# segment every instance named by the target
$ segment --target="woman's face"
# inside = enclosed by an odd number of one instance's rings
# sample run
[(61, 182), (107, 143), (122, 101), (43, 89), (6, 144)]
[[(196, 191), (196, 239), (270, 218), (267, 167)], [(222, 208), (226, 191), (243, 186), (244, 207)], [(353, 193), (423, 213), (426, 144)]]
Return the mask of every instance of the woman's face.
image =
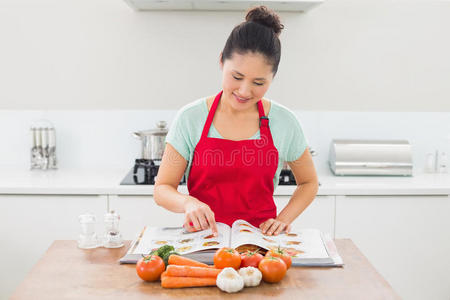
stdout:
[(233, 53), (231, 59), (226, 59), (223, 64), (219, 63), (223, 72), (223, 79), (222, 84), (223, 92), (222, 99), (235, 110), (242, 111), (253, 109), (255, 105), (265, 94), (273, 80), (272, 65), (268, 63), (263, 55), (258, 53), (247, 52), (246, 54)]

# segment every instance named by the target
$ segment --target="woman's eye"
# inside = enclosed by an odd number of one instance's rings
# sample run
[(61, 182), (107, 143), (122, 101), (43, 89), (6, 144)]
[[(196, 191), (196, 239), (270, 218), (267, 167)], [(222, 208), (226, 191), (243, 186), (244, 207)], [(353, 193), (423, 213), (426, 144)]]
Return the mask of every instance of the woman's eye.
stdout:
[[(263, 83), (255, 83), (257, 82), (253, 83), (258, 86), (261, 86), (265, 84)], [(233, 75), (233, 78), (236, 80), (242, 80), (242, 78), (236, 77)]]

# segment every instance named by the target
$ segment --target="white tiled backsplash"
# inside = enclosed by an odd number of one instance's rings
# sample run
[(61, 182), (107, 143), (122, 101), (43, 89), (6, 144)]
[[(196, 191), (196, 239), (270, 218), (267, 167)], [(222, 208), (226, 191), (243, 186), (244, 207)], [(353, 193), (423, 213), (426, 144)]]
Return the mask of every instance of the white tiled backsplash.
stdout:
[[(100, 166), (131, 167), (134, 159), (140, 157), (140, 141), (132, 136), (132, 131), (154, 128), (157, 121), (166, 120), (169, 125), (175, 116), (176, 110), (124, 110), (30, 111), (0, 110), (0, 135), (2, 139), (0, 150), (0, 165), (16, 165), (22, 168), (29, 168), (31, 140), (30, 126), (35, 120), (44, 119), (52, 122), (56, 130), (56, 143), (59, 168), (87, 168)], [(314, 159), (318, 170), (327, 169), (329, 145), (332, 138), (408, 139), (412, 145), (415, 172), (423, 172), (426, 154), (437, 150), (450, 152), (450, 113), (414, 112), (410, 113), (388, 112), (352, 112), (296, 111), (308, 141), (318, 154)]]

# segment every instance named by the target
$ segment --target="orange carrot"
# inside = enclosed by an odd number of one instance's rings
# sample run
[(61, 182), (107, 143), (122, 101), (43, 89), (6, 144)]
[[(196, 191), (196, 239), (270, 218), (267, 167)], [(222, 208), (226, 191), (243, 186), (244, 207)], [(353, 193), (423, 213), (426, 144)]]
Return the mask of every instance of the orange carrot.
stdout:
[(168, 276), (183, 277), (212, 277), (216, 278), (218, 275), (222, 270), (213, 268), (205, 267), (186, 266), (174, 265), (168, 265), (166, 271)]
[(211, 286), (215, 286), (216, 284), (216, 278), (210, 277), (176, 277), (165, 275), (164, 277), (163, 275), (161, 282), (161, 286), (164, 288), (177, 288), (194, 287)]
[(161, 274), (160, 279), (161, 277), (161, 281), (163, 277), (166, 276), (167, 276), (167, 271), (165, 271)]
[(168, 259), (169, 265), (177, 265), (190, 266), (205, 267), (209, 267), (208, 265), (191, 259), (178, 255), (173, 254), (169, 256), (169, 261)]

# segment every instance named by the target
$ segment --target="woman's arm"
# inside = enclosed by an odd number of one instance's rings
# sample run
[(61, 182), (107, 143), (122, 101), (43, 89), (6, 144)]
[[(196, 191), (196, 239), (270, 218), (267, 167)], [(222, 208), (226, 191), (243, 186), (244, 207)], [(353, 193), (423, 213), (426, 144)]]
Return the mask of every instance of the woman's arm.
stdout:
[(157, 204), (173, 212), (180, 213), (184, 213), (184, 206), (188, 196), (178, 192), (177, 189), (187, 165), (187, 161), (169, 144), (167, 142), (156, 179), (154, 190), (154, 199)]
[(311, 154), (308, 149), (295, 161), (288, 163), (296, 179), (297, 187), (290, 200), (288, 203), (278, 215), (276, 219), (270, 219), (264, 222), (260, 226), (262, 232), (271, 235), (277, 235), (284, 230), (289, 232), (291, 223), (305, 210), (314, 199), (318, 190), (318, 180)]
[(189, 195), (182, 194), (176, 190), (185, 170), (188, 162), (177, 152), (173, 146), (167, 143), (164, 152), (163, 156), (156, 179), (154, 190), (154, 199), (157, 204), (173, 212), (180, 213), (185, 213), (185, 228), (189, 231), (193, 231), (211, 228), (215, 235), (217, 230), (213, 212), (208, 205)]

